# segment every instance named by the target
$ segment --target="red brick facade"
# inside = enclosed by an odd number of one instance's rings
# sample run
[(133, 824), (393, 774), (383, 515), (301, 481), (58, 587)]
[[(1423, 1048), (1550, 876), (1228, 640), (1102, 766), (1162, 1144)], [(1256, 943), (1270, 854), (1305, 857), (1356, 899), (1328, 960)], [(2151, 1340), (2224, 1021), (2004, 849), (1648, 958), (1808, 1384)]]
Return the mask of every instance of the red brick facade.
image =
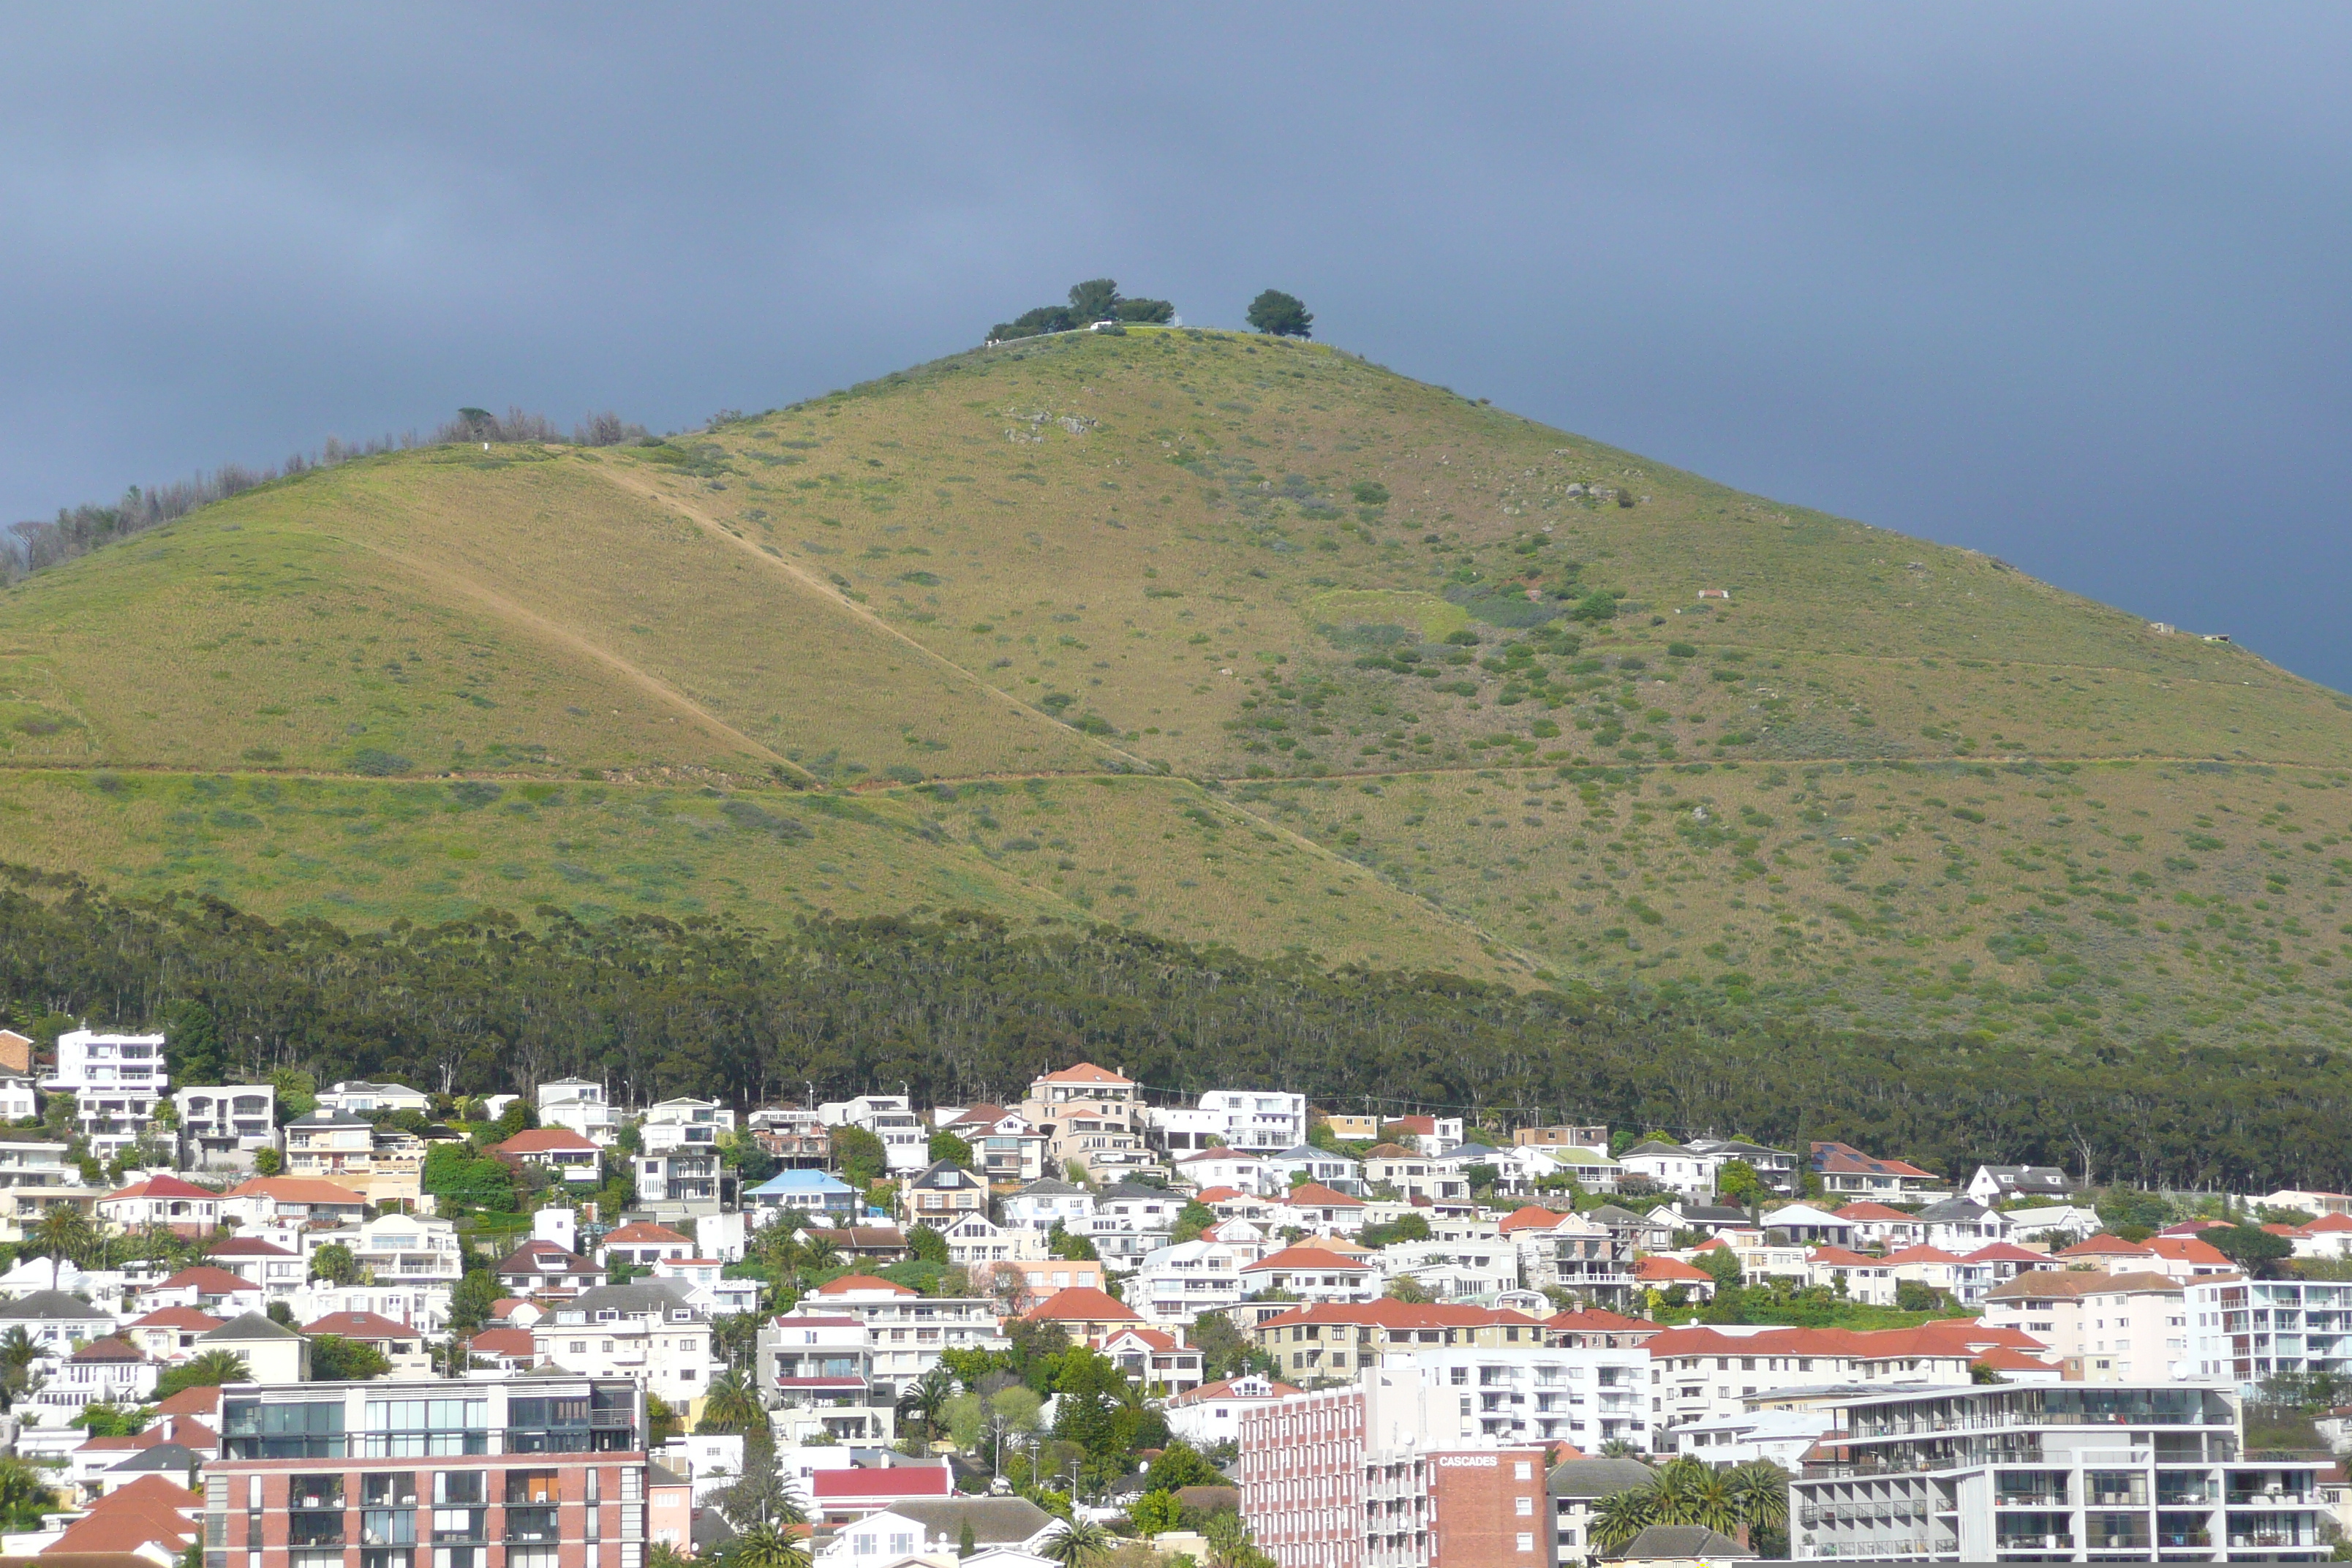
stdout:
[(1241, 1413), (1242, 1511), (1260, 1547), (1283, 1568), (1544, 1568), (1549, 1562), (1546, 1453), (1540, 1448), (1423, 1448), (1418, 1441), (1376, 1451), (1367, 1444), (1372, 1419), (1365, 1389), (1357, 1385), (1276, 1401)]

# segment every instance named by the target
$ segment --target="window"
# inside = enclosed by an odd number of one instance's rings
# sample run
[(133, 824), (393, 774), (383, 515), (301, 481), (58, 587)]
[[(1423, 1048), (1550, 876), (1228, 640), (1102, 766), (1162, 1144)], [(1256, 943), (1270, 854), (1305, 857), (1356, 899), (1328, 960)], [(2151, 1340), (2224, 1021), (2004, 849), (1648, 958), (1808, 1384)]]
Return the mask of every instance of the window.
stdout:
[(1534, 1500), (1531, 1497), (1521, 1496), (1515, 1499), (1515, 1513), (1520, 1517), (1530, 1517), (1534, 1510)]
[(1518, 1532), (1516, 1539), (1516, 1550), (1520, 1552), (1532, 1552), (1534, 1549), (1534, 1535), (1530, 1532)]

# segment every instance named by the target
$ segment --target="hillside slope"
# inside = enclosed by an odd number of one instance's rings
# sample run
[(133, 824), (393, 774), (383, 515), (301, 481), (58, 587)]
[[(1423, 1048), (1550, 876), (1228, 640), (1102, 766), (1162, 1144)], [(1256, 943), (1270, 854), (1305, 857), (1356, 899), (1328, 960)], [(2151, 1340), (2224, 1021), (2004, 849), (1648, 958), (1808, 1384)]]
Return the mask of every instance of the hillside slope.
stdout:
[(1507, 979), (1686, 982), (1827, 1016), (1994, 1035), (2344, 1037), (2336, 893), (2351, 868), (2352, 704), (2235, 647), (2153, 628), (1972, 553), (1761, 500), (1409, 381), (1328, 348), (1188, 330), (1005, 344), (656, 447), (437, 449), (364, 460), (268, 487), (0, 594), (0, 814), (11, 856), (136, 887), (199, 886), (265, 912), (437, 919), (482, 903), (744, 916), (979, 907), (1025, 919), (1105, 919), (1198, 941)]

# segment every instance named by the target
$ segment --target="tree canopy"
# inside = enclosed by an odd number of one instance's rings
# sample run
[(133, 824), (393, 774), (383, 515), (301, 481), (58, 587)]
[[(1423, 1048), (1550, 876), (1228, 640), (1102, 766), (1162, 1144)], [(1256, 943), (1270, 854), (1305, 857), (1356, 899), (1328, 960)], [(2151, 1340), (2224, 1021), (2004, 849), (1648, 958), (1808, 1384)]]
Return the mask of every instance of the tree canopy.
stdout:
[(1039, 307), (990, 329), (988, 340), (997, 342), (1082, 329), (1101, 321), (1164, 323), (1174, 320), (1173, 305), (1165, 300), (1129, 299), (1119, 296), (1115, 279), (1105, 278), (1082, 281), (1068, 289), (1068, 304)]
[(1269, 289), (1261, 292), (1249, 306), (1246, 316), (1247, 324), (1256, 331), (1279, 336), (1311, 338), (1313, 316), (1299, 299), (1284, 291)]

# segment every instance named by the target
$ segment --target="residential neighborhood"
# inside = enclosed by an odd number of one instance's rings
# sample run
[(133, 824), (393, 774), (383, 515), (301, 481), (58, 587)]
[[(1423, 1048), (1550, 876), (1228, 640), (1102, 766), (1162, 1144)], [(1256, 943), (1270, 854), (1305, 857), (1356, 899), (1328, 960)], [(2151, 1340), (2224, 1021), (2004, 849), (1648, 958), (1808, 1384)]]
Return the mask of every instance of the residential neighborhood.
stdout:
[[(477, 1103), (389, 1081), (171, 1084), (167, 1037), (60, 1032), (17, 1140), (0, 1145), (7, 1260), (0, 1278), (0, 1429), (46, 1499), (12, 1517), (11, 1555), (68, 1557), (101, 1541), (166, 1563), (200, 1535), (267, 1568), (309, 1568), (357, 1508), (357, 1541), (452, 1538), (499, 1505), (515, 1568), (573, 1568), (567, 1500), (595, 1502), (575, 1528), (646, 1568), (646, 1549), (719, 1556), (781, 1522), (818, 1562), (863, 1568), (980, 1555), (1008, 1568), (1057, 1560), (1056, 1531), (1098, 1525), (1165, 1552), (1304, 1568), (1663, 1561), (1655, 1552), (1853, 1559), (2324, 1557), (2348, 1520), (2326, 1409), (2306, 1410), (2310, 1450), (2251, 1457), (2250, 1423), (2352, 1392), (2352, 1197), (2322, 1192), (2169, 1195), (2090, 1185), (2053, 1166), (1987, 1163), (1949, 1173), (1843, 1142), (1783, 1148), (1734, 1128), (1695, 1131), (1323, 1110), (1300, 1095), (1239, 1086), (1174, 1096), (1097, 1062), (1071, 1060), (990, 1102), (932, 1104), (907, 1092), (747, 1107), (679, 1095), (638, 1105), (606, 1084), (559, 1077)], [(1629, 1528), (1647, 1498), (1702, 1472), (1733, 1479), (1756, 1510), (1711, 1543)], [(407, 1471), (290, 1476), (276, 1460), (358, 1458), (341, 1433), (369, 1433), (367, 1453), (442, 1454), (428, 1503)], [(1951, 1449), (1881, 1474), (1893, 1434), (1950, 1429), (2053, 1434), (1987, 1457)], [(2085, 1458), (2055, 1434), (2114, 1422), (2154, 1434), (2146, 1472)]]

